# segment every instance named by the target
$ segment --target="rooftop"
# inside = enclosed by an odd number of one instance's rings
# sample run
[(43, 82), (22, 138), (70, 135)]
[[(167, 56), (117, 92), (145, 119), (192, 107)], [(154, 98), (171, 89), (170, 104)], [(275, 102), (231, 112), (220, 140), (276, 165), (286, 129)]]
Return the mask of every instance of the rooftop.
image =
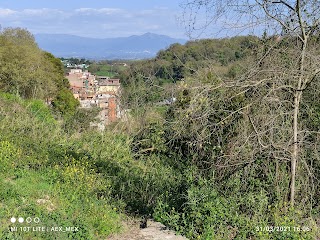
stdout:
[(99, 86), (120, 86), (120, 79), (101, 79), (100, 77), (99, 84), (98, 82)]

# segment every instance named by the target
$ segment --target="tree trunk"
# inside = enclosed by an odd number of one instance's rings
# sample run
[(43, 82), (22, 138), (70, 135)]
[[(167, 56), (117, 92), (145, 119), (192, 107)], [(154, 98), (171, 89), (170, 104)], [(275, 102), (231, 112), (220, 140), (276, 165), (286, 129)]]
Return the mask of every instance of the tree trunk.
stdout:
[(305, 58), (307, 45), (307, 40), (308, 38), (304, 30), (302, 21), (300, 21), (302, 30), (301, 39), (302, 45), (301, 52), (301, 56), (299, 70), (299, 77), (297, 85), (295, 91), (294, 96), (294, 100), (293, 123), (293, 146), (291, 164), (291, 175), (290, 198), (290, 203), (292, 207), (294, 206), (295, 194), (295, 187), (296, 175), (297, 163), (299, 156), (299, 143), (298, 138), (299, 126), (298, 122), (300, 105), (301, 100), (303, 91), (302, 86), (306, 84), (307, 79), (304, 79)]
[(301, 92), (296, 91), (294, 98), (294, 104), (293, 123), (293, 149), (291, 163), (291, 177), (290, 196), (290, 200), (291, 206), (294, 206), (295, 190), (295, 189), (296, 169), (298, 157), (298, 123), (299, 109), (301, 97)]

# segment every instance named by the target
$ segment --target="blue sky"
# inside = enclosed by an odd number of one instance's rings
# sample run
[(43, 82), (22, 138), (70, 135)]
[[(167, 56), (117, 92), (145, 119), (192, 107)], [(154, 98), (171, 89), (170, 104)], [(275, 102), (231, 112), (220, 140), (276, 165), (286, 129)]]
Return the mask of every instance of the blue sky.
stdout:
[(37, 0), (1, 0), (0, 5), (0, 24), (4, 27), (19, 27), (26, 28), (31, 32), (35, 34), (40, 33), (56, 33), (71, 34), (80, 36), (104, 38), (113, 37), (117, 37), (143, 34), (149, 32), (166, 35), (178, 38), (187, 38), (183, 24), (181, 22), (182, 10), (179, 6), (180, 0), (136, 0), (134, 1), (126, 0)]

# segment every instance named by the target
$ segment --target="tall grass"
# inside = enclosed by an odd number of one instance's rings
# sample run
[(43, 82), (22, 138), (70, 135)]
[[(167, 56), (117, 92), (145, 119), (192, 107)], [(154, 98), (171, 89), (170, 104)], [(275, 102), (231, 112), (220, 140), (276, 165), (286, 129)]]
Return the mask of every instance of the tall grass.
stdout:
[[(84, 156), (77, 155), (78, 148), (74, 149), (73, 138), (61, 130), (60, 123), (54, 119), (48, 107), (39, 100), (25, 101), (12, 95), (4, 94), (0, 96), (0, 220), (0, 239), (97, 239), (121, 231), (121, 216), (115, 202), (111, 203), (110, 198), (98, 198), (97, 193), (107, 185), (107, 181), (96, 173), (88, 159)], [(10, 223), (11, 217), (40, 218), (40, 223)], [(76, 227), (77, 231), (62, 232), (51, 230), (52, 227)], [(33, 231), (42, 226), (46, 227), (46, 231)], [(11, 231), (11, 227), (18, 227), (16, 231)]]

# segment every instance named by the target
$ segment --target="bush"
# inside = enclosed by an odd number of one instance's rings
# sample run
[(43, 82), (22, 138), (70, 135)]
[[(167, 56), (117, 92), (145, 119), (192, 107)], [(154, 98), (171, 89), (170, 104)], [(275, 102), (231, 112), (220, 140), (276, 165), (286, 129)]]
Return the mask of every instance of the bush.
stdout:
[(41, 100), (27, 100), (25, 103), (26, 106), (27, 104), (27, 109), (40, 121), (45, 123), (46, 124), (50, 125), (51, 124), (56, 124), (56, 121), (53, 116), (50, 110), (46, 104)]
[(0, 141), (0, 172), (5, 173), (7, 173), (13, 170), (17, 167), (19, 160), (21, 156), (21, 150), (16, 148), (14, 145), (7, 141)]

